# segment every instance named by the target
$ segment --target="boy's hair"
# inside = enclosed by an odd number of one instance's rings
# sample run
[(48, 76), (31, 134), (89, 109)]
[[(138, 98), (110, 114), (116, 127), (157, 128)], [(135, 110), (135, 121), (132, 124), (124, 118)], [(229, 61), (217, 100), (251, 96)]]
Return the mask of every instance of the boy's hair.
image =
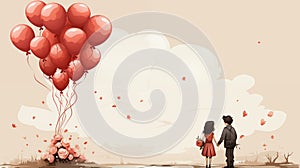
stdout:
[(230, 125), (232, 124), (233, 120), (233, 118), (229, 115), (225, 116), (222, 117), (222, 118), (224, 122)]

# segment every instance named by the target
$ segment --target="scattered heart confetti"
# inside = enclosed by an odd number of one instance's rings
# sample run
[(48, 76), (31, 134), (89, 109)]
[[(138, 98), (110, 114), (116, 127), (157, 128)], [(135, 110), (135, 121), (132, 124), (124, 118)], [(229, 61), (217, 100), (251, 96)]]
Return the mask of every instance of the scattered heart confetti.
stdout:
[(38, 152), (39, 153), (43, 152), (39, 149)]
[(42, 104), (45, 104), (45, 101), (42, 101)]
[(98, 91), (94, 91), (95, 95), (97, 92)]
[(238, 98), (236, 101), (237, 102), (239, 102)]
[(39, 138), (39, 136), (40, 135), (36, 134), (36, 137)]
[(43, 140), (43, 142), (47, 142), (47, 140)]
[(64, 133), (68, 132), (68, 129), (66, 129), (65, 128)]
[(86, 145), (88, 142), (86, 141), (82, 144)]
[(246, 117), (248, 114), (244, 109), (243, 113), (243, 117)]
[(268, 149), (264, 148), (265, 151)]
[(270, 117), (272, 117), (274, 113), (275, 112), (269, 111), (271, 112), (268, 112), (267, 116)]
[(49, 123), (49, 126), (52, 126), (52, 123)]
[(101, 100), (104, 98), (100, 97), (98, 98)]
[(130, 121), (131, 117), (130, 115), (129, 115), (127, 115), (127, 119), (129, 119)]
[(266, 124), (266, 121), (263, 119), (261, 119), (260, 124), (262, 126)]
[(37, 116), (33, 116), (32, 119), (34, 120), (36, 117)]
[(30, 145), (26, 144), (27, 147)]
[(71, 139), (73, 138), (69, 137), (69, 141), (73, 140)]
[(245, 137), (244, 135), (241, 135), (240, 138), (241, 139)]
[(186, 79), (185, 75), (184, 77), (183, 75), (182, 80), (185, 81)]
[(12, 123), (12, 128), (16, 128), (16, 124)]
[(140, 102), (143, 102), (143, 99), (141, 99)]
[(93, 154), (96, 152), (92, 151), (92, 155)]
[(261, 44), (261, 41), (256, 42), (259, 44)]
[(116, 105), (112, 105), (113, 108), (116, 108)]
[(25, 140), (28, 138), (26, 136), (22, 138)]
[(266, 147), (268, 145), (264, 144), (263, 143), (263, 147)]
[(116, 98), (119, 100), (122, 98), (119, 96)]

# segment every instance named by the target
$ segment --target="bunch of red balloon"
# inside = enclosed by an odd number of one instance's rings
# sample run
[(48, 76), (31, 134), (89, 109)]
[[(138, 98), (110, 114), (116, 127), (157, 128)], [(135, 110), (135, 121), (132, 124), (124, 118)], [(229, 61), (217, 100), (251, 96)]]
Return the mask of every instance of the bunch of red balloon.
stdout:
[[(25, 13), (28, 20), (35, 26), (39, 28), (40, 35), (36, 37), (32, 28), (25, 24), (16, 25), (10, 32), (10, 38), (15, 47), (26, 53), (28, 62), (30, 51), (39, 59), (39, 66), (45, 77), (52, 85), (52, 97), (57, 109), (59, 115), (55, 131), (55, 135), (61, 135), (66, 124), (73, 114), (72, 107), (75, 103), (77, 99), (77, 95), (75, 89), (80, 79), (82, 80), (88, 70), (92, 69), (99, 63), (101, 56), (99, 50), (95, 47), (107, 40), (111, 33), (112, 29), (111, 22), (105, 16), (99, 15), (92, 16), (89, 8), (86, 4), (80, 3), (72, 4), (67, 10), (59, 3), (46, 3), (42, 1), (32, 1), (26, 6)], [(67, 111), (72, 111), (67, 118)]]

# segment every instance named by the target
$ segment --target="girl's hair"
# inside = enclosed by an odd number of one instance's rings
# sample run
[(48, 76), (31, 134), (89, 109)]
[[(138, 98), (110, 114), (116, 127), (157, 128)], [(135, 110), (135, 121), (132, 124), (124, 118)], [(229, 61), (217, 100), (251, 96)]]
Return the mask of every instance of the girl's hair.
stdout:
[(209, 134), (213, 132), (215, 130), (214, 125), (214, 121), (207, 121), (205, 124), (203, 132), (205, 134)]

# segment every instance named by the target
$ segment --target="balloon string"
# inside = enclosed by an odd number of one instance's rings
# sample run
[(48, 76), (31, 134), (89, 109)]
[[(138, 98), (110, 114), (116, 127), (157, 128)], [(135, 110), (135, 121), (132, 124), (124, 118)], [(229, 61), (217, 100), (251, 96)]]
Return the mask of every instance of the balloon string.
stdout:
[(76, 102), (77, 102), (78, 98), (78, 96), (75, 89), (76, 89), (77, 85), (78, 84), (74, 84), (72, 88), (72, 96), (70, 98), (69, 102), (72, 102), (73, 97), (75, 96), (75, 99), (73, 103), (70, 103), (70, 106), (67, 108), (70, 109), (70, 115), (66, 121), (64, 127), (66, 127), (66, 126), (70, 120), (73, 114), (73, 107)]
[(57, 134), (60, 134), (61, 132), (61, 120), (60, 122), (61, 118), (62, 113), (61, 115), (62, 100), (61, 96), (59, 97), (56, 93), (55, 96), (57, 99), (59, 103), (59, 107), (58, 112), (59, 116), (58, 114), (58, 119), (56, 125), (57, 130)]
[[(52, 98), (57, 110), (58, 114), (58, 117), (60, 115), (59, 108), (57, 102), (55, 98), (55, 93), (54, 86), (52, 86)], [(58, 128), (58, 123), (56, 123), (55, 130), (55, 134), (57, 134), (57, 128), (58, 130), (57, 126)]]
[(37, 79), (37, 78), (31, 65), (29, 61), (29, 57), (28, 55), (26, 60), (27, 62), (28, 67), (29, 66), (33, 74), (34, 80), (39, 84), (45, 88), (50, 91), (50, 87), (49, 89), (47, 86)]

